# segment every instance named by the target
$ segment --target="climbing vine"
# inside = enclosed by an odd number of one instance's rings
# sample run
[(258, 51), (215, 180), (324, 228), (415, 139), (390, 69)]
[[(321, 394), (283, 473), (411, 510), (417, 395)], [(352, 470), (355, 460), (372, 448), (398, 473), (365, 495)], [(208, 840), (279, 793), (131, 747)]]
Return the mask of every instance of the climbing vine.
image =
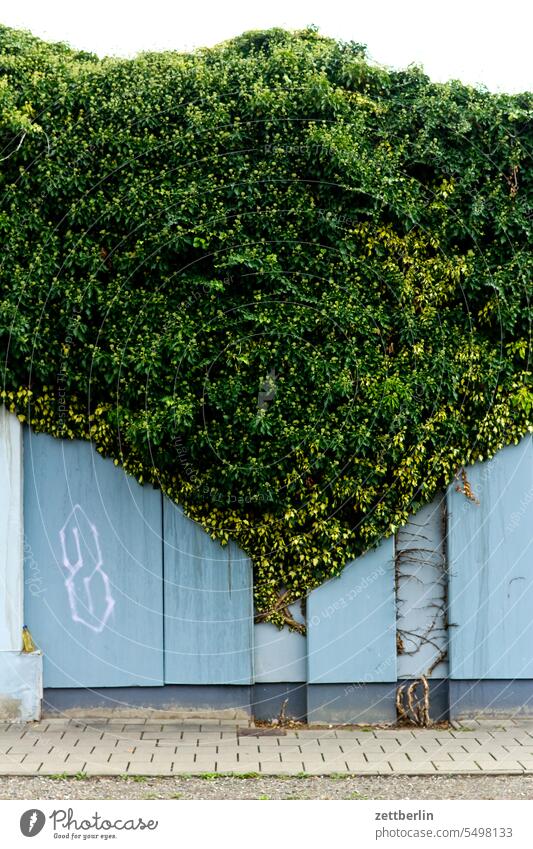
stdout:
[(434, 84), (417, 68), (392, 72), (368, 63), (362, 45), (323, 38), (315, 30), (251, 32), (217, 47), (190, 53), (143, 54), (134, 59), (101, 59), (0, 26), (1, 205), (0, 334), (3, 343), (2, 400), (22, 420), (57, 437), (86, 439), (140, 480), (160, 487), (223, 544), (233, 537), (254, 562), (257, 616), (294, 626), (288, 607), (404, 522), (410, 512), (459, 474), (466, 491), (468, 463), (487, 457), (531, 430), (532, 391), (530, 361), (531, 283), (531, 176), (529, 170), (532, 95), (496, 95), (459, 84)]

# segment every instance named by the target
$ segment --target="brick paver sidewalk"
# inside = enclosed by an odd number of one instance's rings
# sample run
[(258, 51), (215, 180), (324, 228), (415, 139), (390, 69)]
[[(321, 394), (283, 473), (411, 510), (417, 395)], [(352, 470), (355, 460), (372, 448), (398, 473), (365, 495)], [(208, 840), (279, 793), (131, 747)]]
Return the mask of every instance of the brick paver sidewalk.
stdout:
[(244, 722), (223, 720), (103, 719), (52, 719), (37, 723), (19, 724), (0, 723), (0, 775), (54, 775), (83, 773), (90, 775), (163, 775), (221, 773), (258, 773), (267, 775), (390, 774), (516, 774), (533, 773), (533, 721), (515, 719), (500, 721), (481, 720), (443, 730), (335, 728), (329, 729), (301, 729), (264, 733), (265, 729), (251, 727)]

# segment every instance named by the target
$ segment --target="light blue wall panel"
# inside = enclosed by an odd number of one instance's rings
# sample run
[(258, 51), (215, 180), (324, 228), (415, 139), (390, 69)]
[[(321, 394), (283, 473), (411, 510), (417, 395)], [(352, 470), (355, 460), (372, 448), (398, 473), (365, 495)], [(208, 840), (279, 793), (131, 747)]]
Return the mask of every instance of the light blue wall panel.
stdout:
[[(294, 683), (306, 681), (307, 671), (307, 642), (306, 637), (297, 632), (291, 632), (287, 626), (280, 630), (274, 624), (264, 622), (254, 625), (254, 679), (256, 683), (281, 683), (285, 682)], [(304, 617), (301, 611), (301, 605), (297, 603), (290, 607), (291, 614), (296, 621), (304, 624)]]
[(533, 439), (529, 435), (517, 445), (504, 448), (490, 461), (467, 468), (467, 475), (473, 492), (479, 503), (470, 501), (452, 485), (448, 489), (449, 555), (450, 651), (450, 672), (453, 679), (496, 679), (533, 678)]
[(44, 687), (91, 687), (163, 684), (162, 564), (162, 494), (149, 486), (142, 487), (107, 459), (103, 459), (88, 442), (56, 440), (46, 435), (35, 435), (26, 428), (24, 442), (25, 589), (25, 618), (35, 641), (44, 653)]
[(398, 659), (398, 679), (412, 679), (424, 674), (434, 678), (446, 678), (448, 674), (447, 583), (448, 579), (445, 554), (445, 493), (440, 493), (433, 501), (409, 517), (408, 523), (397, 531), (395, 550), (397, 577), (396, 583), (397, 601)]
[(165, 639), (165, 682), (175, 684), (247, 684), (252, 682), (253, 667), (252, 648), (253, 617), (252, 596), (252, 570), (250, 560), (232, 543), (224, 547), (217, 543), (196, 523), (187, 518), (181, 509), (165, 498), (163, 505), (164, 523)]
[(388, 538), (378, 547), (346, 566), (339, 578), (335, 578), (313, 591), (309, 596), (307, 612), (308, 628), (308, 683), (392, 682), (396, 680), (396, 620), (393, 551), (393, 538)]

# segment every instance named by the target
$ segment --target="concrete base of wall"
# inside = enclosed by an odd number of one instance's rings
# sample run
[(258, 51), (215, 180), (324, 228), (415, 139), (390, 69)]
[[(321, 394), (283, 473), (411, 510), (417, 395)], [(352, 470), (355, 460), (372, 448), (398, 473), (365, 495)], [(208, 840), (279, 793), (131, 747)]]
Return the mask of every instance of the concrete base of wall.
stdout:
[(282, 684), (268, 683), (264, 684), (255, 684), (253, 688), (253, 699), (252, 712), (254, 717), (259, 720), (269, 721), (275, 719), (280, 715), (284, 702), (286, 702), (284, 713), (287, 718), (305, 721), (307, 713), (307, 688), (305, 683), (288, 683)]
[[(397, 682), (365, 684), (338, 684), (270, 683), (248, 686), (226, 685), (168, 685), (160, 687), (125, 687), (92, 689), (74, 688), (44, 689), (43, 712), (47, 716), (57, 714), (72, 716), (151, 716), (155, 714), (176, 717), (211, 716), (265, 720), (269, 721), (278, 717), (285, 701), (285, 717), (319, 724), (382, 723), (395, 723)], [(430, 715), (433, 722), (448, 719), (448, 680), (430, 681)], [(533, 701), (533, 687), (530, 695)]]
[(449, 680), (450, 719), (460, 720), (482, 716), (490, 717), (533, 716), (533, 680), (526, 679), (505, 680)]
[(18, 722), (37, 720), (41, 717), (41, 702), (43, 693), (42, 682), (42, 656), (40, 652), (27, 653), (7, 651), (0, 651), (0, 720)]
[(128, 716), (151, 715), (155, 713), (176, 716), (214, 716), (232, 718), (251, 718), (251, 698), (249, 686), (227, 685), (167, 685), (160, 687), (113, 687), (94, 689), (72, 688), (48, 688), (44, 689), (43, 714), (48, 716), (56, 714), (72, 716), (105, 716), (112, 715)]
[(270, 720), (278, 717), (284, 701), (288, 700), (285, 712), (287, 717), (304, 720), (306, 716), (306, 685), (301, 683), (259, 684), (251, 686), (213, 685), (168, 685), (161, 687), (126, 687), (90, 689), (76, 688), (48, 688), (44, 690), (43, 715), (94, 716), (116, 715), (127, 716), (151, 715), (184, 716), (212, 716), (242, 718), (254, 717), (261, 720)]
[[(324, 684), (312, 684), (307, 687), (308, 710), (307, 710), (308, 723), (346, 724), (357, 723), (394, 723), (396, 719), (396, 692), (399, 685), (404, 683), (409, 685), (410, 681), (405, 681), (386, 683)], [(448, 718), (448, 681), (444, 679), (430, 681), (430, 716), (433, 721), (441, 721)]]
[(307, 686), (308, 709), (307, 714), (309, 723), (345, 724), (360, 723), (393, 723), (396, 719), (395, 697), (396, 691), (396, 683), (356, 683), (354, 684), (311, 684)]

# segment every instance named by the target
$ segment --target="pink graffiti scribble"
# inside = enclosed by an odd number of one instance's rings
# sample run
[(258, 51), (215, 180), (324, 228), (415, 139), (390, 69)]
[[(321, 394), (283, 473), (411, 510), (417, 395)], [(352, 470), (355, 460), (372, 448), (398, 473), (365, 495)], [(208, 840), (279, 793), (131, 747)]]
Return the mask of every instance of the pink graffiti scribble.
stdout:
[[(59, 533), (63, 554), (63, 564), (69, 574), (65, 581), (71, 613), (73, 621), (78, 622), (98, 633), (104, 629), (115, 606), (115, 601), (112, 595), (109, 577), (102, 568), (103, 561), (97, 528), (88, 518), (81, 506), (76, 504)], [(89, 574), (82, 578), (84, 596), (78, 591), (80, 570), (91, 568), (83, 561), (82, 548), (84, 542), (95, 565)], [(67, 545), (69, 530), (74, 541), (78, 559), (73, 564), (69, 559)], [(100, 582), (103, 593), (103, 609), (97, 611), (93, 594), (99, 590), (95, 582)], [(85, 526), (81, 532), (80, 542), (80, 518)], [(94, 554), (90, 549), (91, 538), (94, 545)]]

